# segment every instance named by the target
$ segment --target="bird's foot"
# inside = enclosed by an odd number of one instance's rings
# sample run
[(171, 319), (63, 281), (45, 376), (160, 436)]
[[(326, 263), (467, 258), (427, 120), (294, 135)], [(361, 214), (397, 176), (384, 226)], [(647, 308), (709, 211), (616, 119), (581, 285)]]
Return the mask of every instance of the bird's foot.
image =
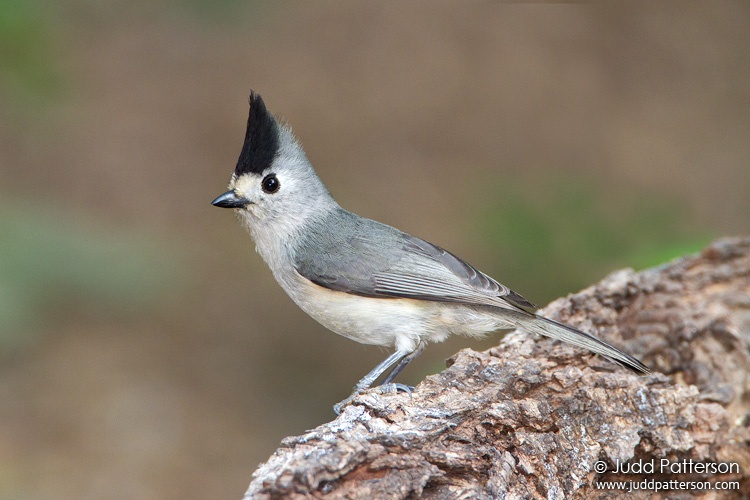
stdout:
[(338, 403), (333, 408), (334, 412), (339, 416), (345, 407), (352, 403), (356, 397), (365, 392), (373, 392), (379, 394), (389, 394), (401, 392), (404, 392), (410, 395), (414, 389), (414, 387), (399, 383), (390, 383), (370, 388), (356, 388), (349, 397)]
[(359, 393), (357, 392), (358, 393), (354, 393), (345, 399), (338, 403), (333, 406), (333, 409), (336, 414), (336, 415), (340, 415), (344, 408), (350, 404)]
[(375, 392), (382, 394), (387, 394), (400, 392), (404, 392), (410, 395), (414, 389), (414, 387), (399, 383), (386, 383), (378, 386), (372, 389), (374, 393)]

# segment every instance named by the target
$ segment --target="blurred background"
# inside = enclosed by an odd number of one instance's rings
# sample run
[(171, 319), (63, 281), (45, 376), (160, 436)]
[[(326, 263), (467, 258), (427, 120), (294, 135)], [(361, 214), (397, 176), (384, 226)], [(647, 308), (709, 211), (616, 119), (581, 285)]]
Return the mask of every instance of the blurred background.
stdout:
[[(269, 108), (291, 123), (321, 177), (342, 206), (444, 246), (539, 304), (578, 290), (625, 266), (640, 269), (698, 250), (716, 236), (748, 233), (750, 177), (750, 4), (742, 2), (629, 3), (625, 5), (503, 5), (498, 3), (241, 1), (5, 0), (0, 5), (0, 473), (0, 499), (241, 498), (257, 465), (271, 454), (284, 436), (299, 434), (334, 417), (330, 406), (347, 396), (354, 383), (389, 353), (335, 336), (309, 319), (282, 293), (230, 211), (213, 208), (209, 202), (224, 191), (241, 148), (251, 87), (262, 94)], [(484, 349), (499, 341), (496, 335), (481, 342), (461, 338), (430, 347), (399, 379), (412, 384), (444, 368), (444, 359), (462, 347)]]

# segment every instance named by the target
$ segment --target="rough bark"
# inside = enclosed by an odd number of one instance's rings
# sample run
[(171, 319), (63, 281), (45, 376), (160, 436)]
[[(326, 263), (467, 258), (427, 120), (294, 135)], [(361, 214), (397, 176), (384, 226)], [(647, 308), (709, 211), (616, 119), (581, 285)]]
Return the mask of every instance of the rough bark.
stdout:
[[(597, 498), (621, 497), (623, 490), (595, 488), (602, 481), (737, 481), (740, 490), (706, 492), (689, 487), (655, 493), (655, 486), (628, 494), (632, 498), (693, 497), (734, 498), (750, 491), (750, 442), (748, 385), (750, 328), (750, 242), (749, 238), (719, 240), (699, 254), (639, 273), (626, 269), (611, 274), (598, 284), (549, 305), (541, 313), (600, 336), (643, 360), (654, 372), (641, 377), (579, 349), (517, 331), (505, 336), (498, 346), (483, 353), (465, 349), (450, 358), (446, 371), (426, 378), (411, 395), (364, 393), (335, 420), (301, 435), (284, 439), (279, 449), (256, 470), (245, 498)], [(722, 463), (732, 467), (732, 473), (685, 473), (690, 459), (694, 463)], [(625, 463), (646, 467), (646, 472), (614, 473), (615, 465)], [(680, 475), (671, 464), (663, 475), (661, 458), (682, 468)]]

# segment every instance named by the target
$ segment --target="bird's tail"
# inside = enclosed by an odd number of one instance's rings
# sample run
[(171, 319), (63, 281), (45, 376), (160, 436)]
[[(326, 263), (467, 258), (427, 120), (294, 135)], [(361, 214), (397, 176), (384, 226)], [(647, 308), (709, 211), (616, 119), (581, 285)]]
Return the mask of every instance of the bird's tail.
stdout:
[(552, 338), (561, 340), (586, 349), (603, 356), (620, 365), (639, 373), (649, 373), (650, 369), (637, 359), (623, 352), (611, 345), (591, 335), (564, 324), (537, 315), (533, 315), (520, 323), (521, 329)]

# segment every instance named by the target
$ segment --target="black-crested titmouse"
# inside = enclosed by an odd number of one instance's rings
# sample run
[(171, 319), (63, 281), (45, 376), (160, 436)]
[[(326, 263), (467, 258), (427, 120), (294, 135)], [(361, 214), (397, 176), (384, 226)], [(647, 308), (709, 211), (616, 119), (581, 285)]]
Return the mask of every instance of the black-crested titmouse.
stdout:
[(289, 127), (280, 123), (267, 110), (261, 96), (251, 91), (250, 108), (244, 144), (227, 192), (215, 199), (212, 205), (233, 209), (254, 240), (258, 251), (281, 286), (299, 307), (328, 329), (358, 342), (395, 348), (395, 352), (359, 381), (349, 397), (333, 408), (337, 413), (392, 367), (378, 389), (384, 392), (412, 389), (393, 381), (398, 373), (423, 350), (427, 342), (439, 342), (454, 334), (481, 336), (497, 330), (516, 328), (565, 341), (590, 350), (637, 372), (646, 373), (650, 371), (640, 361), (597, 338), (574, 328), (534, 314), (534, 304), (444, 249), (384, 224), (359, 216), (340, 207), (320, 180)]

